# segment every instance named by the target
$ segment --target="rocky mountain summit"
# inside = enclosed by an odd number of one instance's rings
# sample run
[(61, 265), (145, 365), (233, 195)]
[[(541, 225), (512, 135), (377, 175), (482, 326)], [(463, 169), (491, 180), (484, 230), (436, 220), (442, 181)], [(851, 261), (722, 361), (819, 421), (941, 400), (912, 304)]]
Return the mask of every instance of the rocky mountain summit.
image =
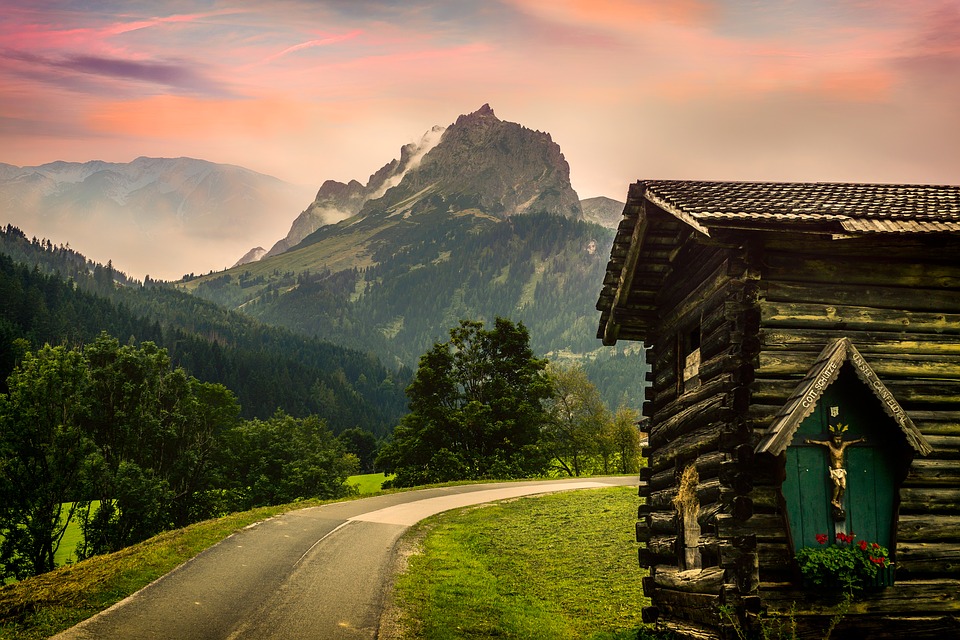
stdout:
[(550, 213), (577, 219), (583, 216), (579, 200), (570, 183), (569, 167), (559, 147), (548, 133), (531, 130), (516, 123), (501, 121), (487, 103), (474, 112), (460, 116), (448, 127), (436, 126), (426, 132), (419, 142), (403, 145), (399, 158), (387, 163), (363, 184), (356, 180), (345, 183), (329, 180), (323, 183), (313, 203), (297, 217), (286, 237), (275, 244), (264, 257), (274, 256), (289, 250), (319, 229), (355, 217), (408, 215), (444, 208), (451, 212), (473, 210), (503, 218), (526, 213)]

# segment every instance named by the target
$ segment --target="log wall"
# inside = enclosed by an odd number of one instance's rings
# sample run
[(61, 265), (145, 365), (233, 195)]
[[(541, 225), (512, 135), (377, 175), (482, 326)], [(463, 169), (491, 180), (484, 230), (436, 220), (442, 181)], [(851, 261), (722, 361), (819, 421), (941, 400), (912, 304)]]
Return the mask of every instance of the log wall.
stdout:
[[(936, 638), (958, 634), (960, 615), (960, 271), (953, 242), (932, 246), (920, 240), (784, 238), (772, 233), (733, 238), (688, 237), (677, 249), (656, 300), (657, 329), (645, 336), (653, 366), (644, 415), (650, 418), (648, 466), (642, 471), (637, 529), (640, 565), (650, 568), (643, 587), (652, 604), (644, 613), (646, 621), (658, 620), (685, 638), (734, 637), (719, 609), (725, 605), (749, 622), (759, 613), (793, 615), (800, 626), (800, 637), (818, 637), (836, 609), (836, 601), (811, 599), (809, 592), (799, 588), (781, 504), (782, 460), (753, 457), (754, 446), (829, 340), (844, 335), (851, 339), (933, 447), (931, 455), (913, 461), (900, 489), (896, 545), (897, 585), (865, 595), (852, 607), (838, 631), (856, 638), (860, 628), (871, 637), (898, 637), (908, 628), (912, 636)], [(683, 567), (683, 528), (674, 502), (681, 473), (693, 463), (698, 473), (700, 569)], [(683, 339), (699, 326), (699, 385), (683, 386)]]
[[(744, 418), (756, 442), (829, 339), (847, 335), (935, 449), (928, 457), (913, 460), (901, 489), (895, 556), (896, 586), (866, 595), (856, 603), (844, 620), (844, 628), (871, 630), (871, 637), (897, 637), (909, 626), (911, 637), (948, 638), (960, 628), (960, 409), (960, 267), (956, 253), (959, 242), (934, 246), (910, 239), (896, 243), (868, 239), (786, 241), (770, 235), (753, 257), (753, 265), (760, 273), (756, 304), (760, 328), (750, 407)], [(755, 531), (759, 557), (760, 597), (771, 612), (785, 613), (793, 606), (812, 630), (830, 616), (831, 602), (809, 601), (809, 593), (799, 591), (777, 496), (781, 479), (774, 464), (754, 478), (754, 514), (743, 529)]]
[[(651, 418), (646, 468), (641, 473), (640, 495), (645, 499), (638, 512), (637, 540), (642, 542), (638, 561), (650, 570), (643, 587), (653, 606), (644, 611), (645, 620), (659, 620), (685, 638), (715, 638), (724, 621), (720, 613), (721, 605), (741, 606), (756, 598), (758, 551), (752, 535), (718, 535), (718, 524), (723, 517), (740, 523), (752, 515), (750, 466), (752, 462), (751, 432), (743, 418), (749, 405), (752, 362), (759, 350), (755, 275), (750, 272), (742, 256), (721, 246), (686, 242), (674, 257), (671, 271), (660, 290), (657, 308), (661, 310), (656, 333), (646, 337), (653, 365), (644, 413)], [(683, 530), (675, 503), (681, 473), (693, 464), (699, 477), (697, 486), (700, 568), (688, 569), (683, 565)], [(698, 382), (685, 388), (681, 379), (682, 336), (698, 332), (700, 360)]]

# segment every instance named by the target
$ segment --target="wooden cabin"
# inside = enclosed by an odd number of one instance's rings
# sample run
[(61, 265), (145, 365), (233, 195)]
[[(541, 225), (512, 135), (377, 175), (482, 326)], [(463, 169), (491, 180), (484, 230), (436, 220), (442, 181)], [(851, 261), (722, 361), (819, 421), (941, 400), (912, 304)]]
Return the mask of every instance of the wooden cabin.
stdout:
[[(597, 305), (601, 313), (598, 335), (607, 346), (622, 340), (644, 341), (652, 368), (643, 415), (650, 421), (646, 465), (641, 474), (637, 536), (645, 595), (651, 600), (643, 619), (674, 630), (680, 638), (732, 638), (743, 632), (769, 637), (821, 638), (840, 613), (832, 638), (960, 638), (960, 186), (664, 181), (639, 181), (631, 186)], [(794, 554), (840, 533), (887, 546), (894, 564), (846, 604), (837, 589), (805, 585)], [(833, 458), (830, 442), (843, 443)]]

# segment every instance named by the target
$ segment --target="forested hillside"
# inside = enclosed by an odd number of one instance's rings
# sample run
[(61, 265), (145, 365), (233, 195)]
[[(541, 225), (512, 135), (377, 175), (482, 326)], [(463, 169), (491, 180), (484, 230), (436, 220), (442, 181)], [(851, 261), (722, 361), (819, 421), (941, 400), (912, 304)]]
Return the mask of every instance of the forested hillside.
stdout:
[(28, 240), (20, 230), (9, 225), (0, 231), (0, 327), (0, 391), (18, 356), (12, 345), (18, 337), (25, 340), (20, 349), (38, 348), (45, 343), (75, 346), (93, 341), (102, 330), (118, 338), (122, 343), (152, 341), (168, 350), (174, 366), (181, 366), (202, 381), (223, 384), (238, 396), (245, 417), (270, 417), (278, 408), (298, 418), (314, 414), (325, 419), (336, 432), (356, 426), (384, 436), (407, 407), (403, 391), (410, 379), (410, 370), (386, 367), (368, 353), (348, 349), (274, 328), (156, 282), (134, 282), (108, 265), (93, 264), (76, 251), (44, 241)]

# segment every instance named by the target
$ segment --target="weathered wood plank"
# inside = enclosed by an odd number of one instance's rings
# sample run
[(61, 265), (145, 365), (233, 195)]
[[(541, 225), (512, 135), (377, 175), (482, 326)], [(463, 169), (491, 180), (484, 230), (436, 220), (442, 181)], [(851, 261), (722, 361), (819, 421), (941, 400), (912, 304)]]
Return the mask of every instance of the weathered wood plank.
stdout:
[[(911, 464), (908, 475), (904, 481), (904, 486), (935, 486), (946, 485), (960, 488), (960, 460), (926, 459), (916, 459)], [(960, 499), (960, 491), (958, 491), (958, 499)]]
[(785, 540), (787, 536), (786, 527), (783, 517), (778, 514), (766, 514), (756, 513), (750, 518), (741, 522), (729, 515), (723, 514), (717, 516), (716, 521), (717, 533), (720, 538), (731, 538), (749, 535), (754, 535), (759, 540)]
[(717, 449), (721, 433), (725, 425), (721, 422), (714, 422), (688, 434), (682, 439), (670, 443), (651, 451), (650, 462), (654, 468), (662, 468), (667, 465), (675, 462), (677, 458), (686, 459)]
[[(906, 356), (878, 355), (869, 359), (869, 363), (878, 376), (884, 379), (888, 377), (911, 378), (935, 378), (960, 379), (960, 360), (954, 356), (926, 355)], [(780, 351), (776, 352), (760, 352), (757, 377), (781, 377), (789, 375), (803, 375), (814, 363), (816, 356), (813, 352)]]
[(650, 436), (650, 443), (652, 447), (658, 447), (675, 440), (689, 432), (694, 431), (712, 422), (731, 419), (732, 413), (724, 408), (725, 396), (714, 396), (706, 399), (681, 411), (668, 419), (660, 421), (655, 415), (656, 423), (651, 427)]
[(900, 492), (901, 502), (901, 512), (909, 513), (913, 512), (936, 511), (944, 513), (960, 513), (960, 488), (903, 487)]
[(800, 255), (788, 252), (766, 252), (764, 262), (766, 269), (763, 278), (775, 281), (791, 281), (831, 286), (838, 282), (850, 286), (873, 286), (879, 283), (891, 286), (955, 290), (960, 289), (960, 271), (955, 264), (939, 264), (926, 260), (898, 259), (898, 252), (853, 258), (840, 257), (835, 255)]
[(834, 305), (865, 305), (876, 307), (919, 311), (960, 313), (960, 299), (955, 290), (920, 287), (889, 286), (891, 281), (876, 280), (864, 286), (845, 283), (822, 283), (790, 282), (766, 278), (761, 281), (762, 294), (767, 300), (774, 301), (799, 302)]
[(718, 595), (723, 584), (726, 571), (719, 567), (707, 567), (707, 568), (683, 571), (676, 569), (671, 570), (657, 571), (654, 577), (657, 586), (676, 591), (691, 593), (701, 593)]
[[(894, 332), (845, 330), (843, 334), (851, 340), (860, 352), (866, 356), (873, 354), (908, 354), (955, 355), (960, 354), (960, 336), (953, 334), (925, 333), (898, 331)], [(761, 335), (762, 348), (766, 350), (815, 351), (819, 353), (830, 340), (837, 337), (836, 330), (768, 327), (764, 329)]]
[[(865, 592), (851, 603), (848, 615), (902, 615), (908, 612), (913, 615), (960, 613), (960, 580), (951, 579), (909, 581), (898, 580), (895, 587)], [(783, 614), (795, 607), (798, 615), (817, 614), (832, 610), (840, 601), (839, 593), (802, 589), (797, 584), (785, 589), (783, 585), (773, 586), (761, 584), (759, 593), (772, 612)]]
[(902, 574), (908, 577), (916, 575), (952, 577), (960, 575), (960, 542), (906, 542), (897, 544), (897, 552), (896, 559), (898, 576)]
[(960, 314), (887, 310), (868, 307), (760, 301), (759, 305), (761, 314), (761, 324), (764, 328), (773, 327), (821, 328), (883, 331), (902, 331), (907, 332), (956, 334), (960, 333)]
[(715, 625), (719, 623), (719, 595), (687, 592), (658, 587), (650, 599), (663, 613), (667, 613), (680, 619), (708, 625)]
[(897, 537), (899, 541), (912, 541), (941, 542), (945, 541), (960, 542), (960, 515), (949, 515), (930, 513), (920, 513), (916, 514), (901, 514), (899, 518)]

